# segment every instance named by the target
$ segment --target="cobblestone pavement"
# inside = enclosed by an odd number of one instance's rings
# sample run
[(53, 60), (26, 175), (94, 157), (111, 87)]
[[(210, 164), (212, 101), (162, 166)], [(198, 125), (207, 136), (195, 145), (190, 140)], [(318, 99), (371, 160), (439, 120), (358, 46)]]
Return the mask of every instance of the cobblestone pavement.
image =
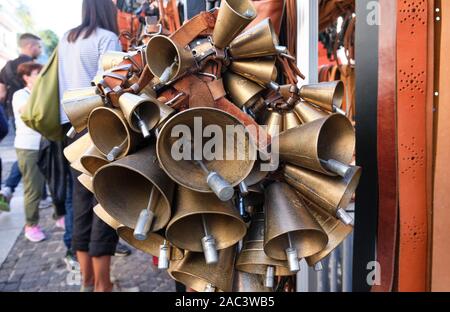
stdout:
[[(55, 222), (52, 218), (53, 209), (49, 208), (40, 211), (40, 224), (47, 236), (47, 240), (39, 243), (32, 243), (25, 239), (22, 231), (6, 259), (0, 267), (0, 291), (53, 292), (79, 292), (79, 276), (70, 274), (63, 259), (66, 251), (62, 240), (63, 231), (55, 227)], [(175, 291), (175, 284), (165, 271), (160, 271), (153, 266), (151, 256), (132, 248), (133, 254), (127, 257), (113, 257), (112, 264), (112, 277), (125, 289), (137, 288), (142, 292), (170, 292)], [(0, 150), (3, 159), (6, 153), (13, 151), (11, 137), (0, 143)], [(3, 177), (9, 173), (11, 162), (10, 158), (4, 165)]]

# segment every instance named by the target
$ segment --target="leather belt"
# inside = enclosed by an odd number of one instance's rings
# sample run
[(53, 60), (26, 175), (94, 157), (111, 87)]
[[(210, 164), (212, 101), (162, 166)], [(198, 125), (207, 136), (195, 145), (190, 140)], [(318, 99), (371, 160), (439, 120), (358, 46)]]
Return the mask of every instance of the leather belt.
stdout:
[(427, 126), (426, 122), (427, 102), (427, 60), (428, 0), (399, 0), (397, 10), (397, 91), (398, 129), (399, 199), (400, 214), (398, 274), (398, 291), (425, 291), (427, 278), (427, 248), (428, 230), (427, 207)]
[(389, 0), (379, 0), (381, 20), (379, 30), (379, 49), (378, 110), (377, 117), (378, 128), (377, 132), (378, 136), (378, 168), (379, 204), (377, 247), (377, 260), (380, 264), (381, 270), (381, 284), (372, 287), (372, 291), (388, 292), (393, 290), (396, 254), (398, 212), (397, 159), (396, 134), (396, 39), (396, 28), (397, 6), (395, 1)]

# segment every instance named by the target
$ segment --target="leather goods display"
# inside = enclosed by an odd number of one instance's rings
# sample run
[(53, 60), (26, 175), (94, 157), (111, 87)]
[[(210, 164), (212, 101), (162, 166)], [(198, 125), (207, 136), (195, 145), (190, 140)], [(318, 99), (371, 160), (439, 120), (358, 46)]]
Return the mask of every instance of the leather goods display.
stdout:
[[(67, 148), (65, 154), (72, 166), (81, 172), (80, 179), (95, 195), (100, 205), (94, 210), (115, 228), (122, 238), (137, 249), (159, 258), (158, 269), (167, 269), (172, 278), (196, 291), (232, 291), (236, 275), (236, 286), (241, 291), (256, 289), (263, 291), (292, 290), (295, 285), (286, 279), (299, 271), (300, 260), (307, 257), (310, 265), (320, 270), (319, 262), (341, 243), (352, 230), (352, 219), (346, 210), (361, 177), (361, 168), (351, 165), (355, 147), (355, 132), (352, 124), (341, 111), (344, 90), (341, 82), (329, 82), (297, 87), (292, 82), (281, 86), (277, 79), (279, 71), (294, 81), (302, 78), (294, 56), (281, 44), (271, 19), (263, 18), (246, 28), (252, 21), (256, 21), (258, 13), (250, 0), (222, 0), (220, 8), (201, 13), (186, 22), (171, 34), (148, 34), (145, 42), (124, 53), (107, 53), (101, 61), (106, 70), (89, 90), (69, 91), (64, 102), (75, 132), (89, 130), (86, 135)], [(320, 212), (311, 209), (301, 201), (304, 195)], [(237, 248), (240, 241), (245, 241), (242, 251)]]
[(427, 57), (428, 11), (428, 0), (417, 1), (405, 0), (397, 2), (397, 76), (397, 120), (399, 180), (399, 203), (400, 213), (398, 275), (398, 291), (425, 291), (427, 287), (427, 262), (428, 224), (427, 201), (427, 127), (426, 123), (427, 103)]
[(378, 167), (379, 203), (377, 245), (377, 260), (382, 268), (380, 285), (373, 286), (372, 291), (393, 291), (397, 253), (398, 192), (397, 177), (397, 163), (396, 128), (397, 112), (396, 89), (396, 30), (397, 6), (396, 1), (380, 0), (381, 22), (379, 32), (379, 58), (378, 118)]

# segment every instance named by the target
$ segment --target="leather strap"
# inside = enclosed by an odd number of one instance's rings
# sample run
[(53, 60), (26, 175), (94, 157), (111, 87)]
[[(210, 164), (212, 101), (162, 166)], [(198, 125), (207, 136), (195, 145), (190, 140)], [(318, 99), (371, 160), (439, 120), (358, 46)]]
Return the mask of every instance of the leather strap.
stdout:
[(436, 152), (434, 186), (433, 236), (432, 257), (432, 291), (450, 291), (450, 251), (449, 253), (450, 239), (449, 231), (450, 227), (450, 185), (449, 172), (448, 168), (450, 163), (450, 128), (448, 124), (450, 116), (450, 91), (449, 87), (450, 83), (449, 79), (450, 75), (450, 62), (447, 56), (450, 46), (450, 2), (445, 0), (438, 3), (437, 8), (440, 4), (440, 20), (437, 32), (437, 38), (440, 57), (440, 62), (438, 63), (438, 87), (439, 95), (437, 99)]
[(377, 260), (380, 264), (381, 270), (381, 284), (373, 287), (371, 291), (388, 292), (393, 290), (396, 256), (398, 211), (397, 161), (396, 130), (396, 31), (397, 5), (395, 1), (389, 0), (379, 0), (381, 12), (380, 11), (379, 46), (378, 111), (377, 115), (378, 121), (378, 144), (378, 168), (379, 204), (377, 247)]
[(428, 0), (399, 0), (397, 11), (397, 87), (399, 174), (400, 233), (399, 248), (398, 279), (398, 291), (425, 291), (427, 282), (427, 238), (428, 234), (427, 205), (427, 156), (426, 152), (427, 144), (426, 106), (427, 102), (427, 62)]
[(205, 36), (212, 35), (217, 18), (218, 10), (211, 12), (202, 12), (188, 21), (180, 28), (169, 37), (176, 42), (182, 47), (186, 46), (196, 38), (201, 35)]

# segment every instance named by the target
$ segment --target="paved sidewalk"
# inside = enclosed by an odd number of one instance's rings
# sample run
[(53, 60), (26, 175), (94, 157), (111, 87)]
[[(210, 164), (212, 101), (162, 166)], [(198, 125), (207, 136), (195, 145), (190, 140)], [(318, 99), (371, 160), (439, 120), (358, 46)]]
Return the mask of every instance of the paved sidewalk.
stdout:
[[(25, 239), (23, 231), (24, 221), (22, 187), (18, 188), (12, 202), (12, 213), (0, 213), (0, 291), (55, 292), (79, 292), (79, 276), (69, 273), (63, 260), (66, 250), (62, 240), (63, 231), (55, 227), (55, 222), (52, 218), (53, 208), (40, 210), (40, 224), (48, 238), (40, 243), (32, 243)], [(134, 289), (143, 292), (170, 292), (175, 291), (175, 284), (165, 271), (160, 271), (152, 265), (152, 257), (132, 248), (133, 252), (131, 256), (121, 258), (113, 256), (112, 265), (112, 276), (126, 289)], [(0, 154), (3, 161), (3, 178), (9, 173), (11, 165), (15, 158), (15, 153), (12, 147), (12, 139), (9, 137), (0, 143)]]

